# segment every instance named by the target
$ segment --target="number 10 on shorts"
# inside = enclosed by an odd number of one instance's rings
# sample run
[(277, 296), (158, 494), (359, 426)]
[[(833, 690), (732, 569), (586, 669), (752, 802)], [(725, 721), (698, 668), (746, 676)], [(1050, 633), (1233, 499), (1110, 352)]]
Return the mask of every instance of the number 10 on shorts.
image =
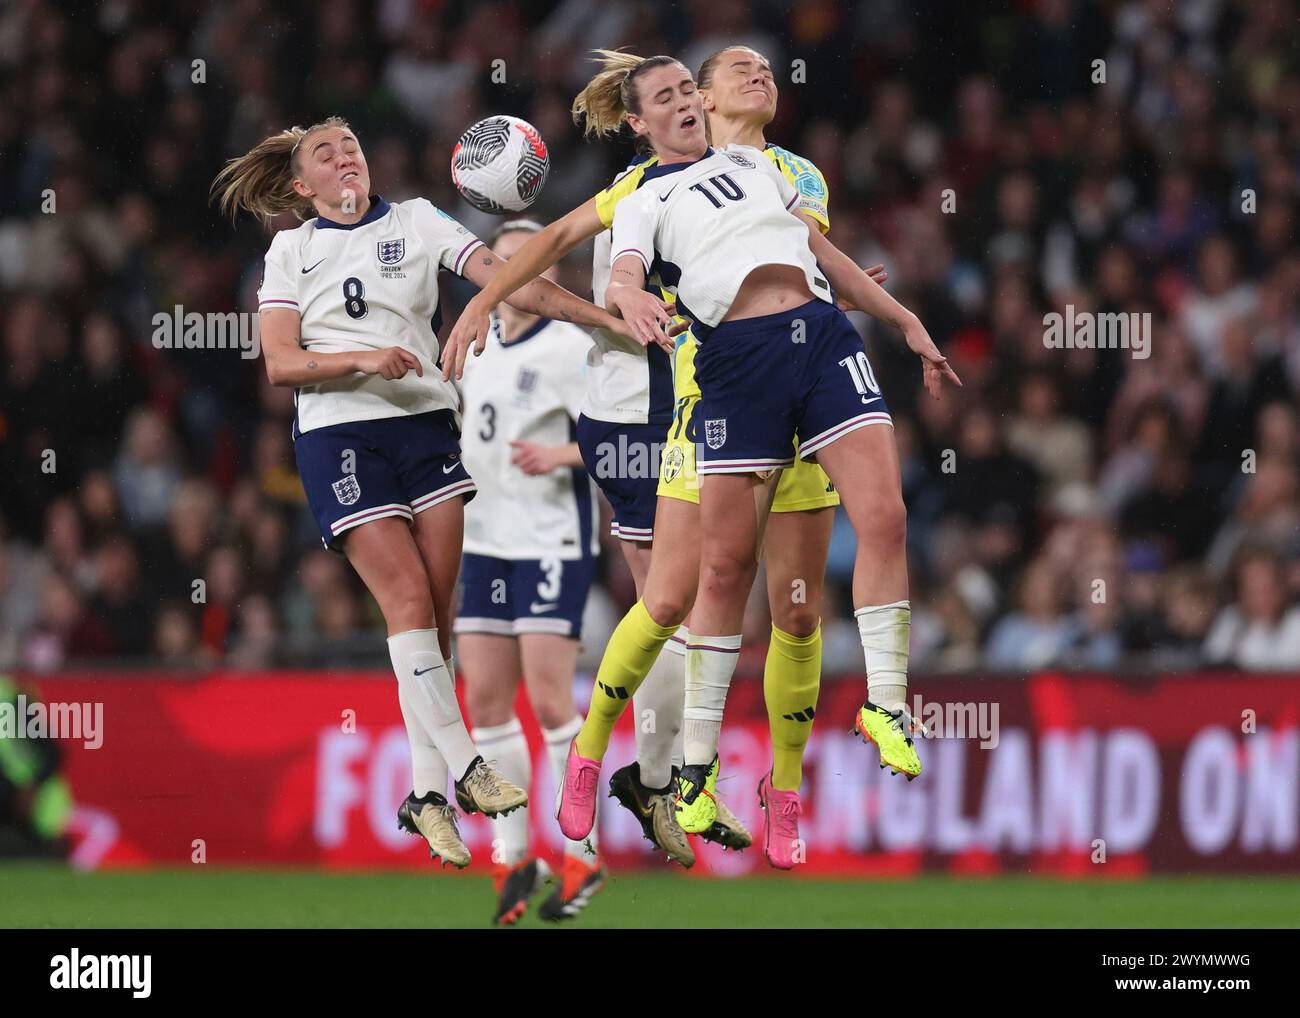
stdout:
[(864, 403), (870, 402), (871, 398), (878, 397), (881, 391), (875, 378), (874, 373), (865, 352), (858, 352), (855, 356), (843, 358), (838, 363), (848, 369), (854, 384)]

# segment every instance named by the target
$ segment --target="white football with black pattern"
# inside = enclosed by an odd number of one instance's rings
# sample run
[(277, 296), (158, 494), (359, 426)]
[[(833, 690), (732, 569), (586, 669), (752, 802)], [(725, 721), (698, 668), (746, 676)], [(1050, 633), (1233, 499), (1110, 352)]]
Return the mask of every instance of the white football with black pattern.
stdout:
[(452, 177), (456, 187), (468, 202), (480, 211), (498, 214), (521, 211), (530, 207), (540, 193), (549, 173), (550, 163), (547, 147), (539, 132), (526, 121), (508, 115), (496, 115), (475, 123), (459, 139), (452, 153)]

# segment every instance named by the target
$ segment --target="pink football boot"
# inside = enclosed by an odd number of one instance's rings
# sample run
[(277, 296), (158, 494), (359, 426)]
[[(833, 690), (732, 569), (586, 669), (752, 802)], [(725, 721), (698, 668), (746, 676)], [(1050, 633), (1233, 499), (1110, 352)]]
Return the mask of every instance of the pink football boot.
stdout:
[(577, 753), (576, 739), (571, 743), (563, 779), (557, 800), (556, 816), (561, 830), (567, 839), (581, 842), (589, 835), (595, 823), (597, 804), (597, 786), (601, 762), (584, 758)]
[(765, 814), (764, 852), (771, 866), (781, 869), (792, 869), (802, 858), (796, 858), (796, 851), (802, 856), (802, 844), (799, 837), (798, 819), (802, 809), (798, 792), (777, 790), (772, 786), (770, 772), (761, 781), (758, 792), (760, 802)]

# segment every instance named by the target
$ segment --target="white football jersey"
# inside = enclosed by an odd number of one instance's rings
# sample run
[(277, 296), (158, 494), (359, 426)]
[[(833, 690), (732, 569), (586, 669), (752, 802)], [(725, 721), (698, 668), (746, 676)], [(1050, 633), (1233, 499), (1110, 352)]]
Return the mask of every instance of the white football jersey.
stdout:
[(648, 277), (657, 272), (666, 283), (676, 285), (680, 313), (714, 328), (723, 320), (746, 277), (756, 268), (773, 263), (801, 268), (813, 295), (832, 303), (831, 289), (810, 250), (806, 224), (790, 212), (800, 203), (800, 194), (761, 151), (747, 146), (732, 145), (719, 150), (711, 149), (697, 162), (651, 166), (638, 190), (618, 203), (613, 216), (612, 262), (630, 253), (641, 257)]
[[(670, 359), (659, 349), (649, 350), (633, 340), (601, 329), (593, 329), (592, 334), (593, 343), (587, 355), (586, 390), (583, 414), (591, 419), (619, 423), (661, 423), (666, 426), (671, 420), (674, 402)], [(602, 308), (611, 270), (611, 231), (606, 229), (595, 237), (592, 274), (593, 302)], [(634, 165), (623, 172), (603, 195), (610, 192), (638, 168)]]
[(499, 319), (494, 314), (490, 334), (482, 356), (468, 358), (461, 382), (464, 404), (461, 445), (463, 463), (477, 484), (478, 494), (465, 508), (464, 551), (506, 559), (577, 558), (598, 553), (596, 493), (583, 467), (557, 469), (543, 475), (529, 475), (511, 462), (512, 441), (527, 441), (554, 447), (576, 441), (575, 426), (584, 398), (583, 366), (592, 341), (588, 332), (572, 324), (542, 319), (509, 343), (503, 343)]
[(301, 317), (301, 346), (311, 352), (332, 353), (400, 346), (418, 357), (424, 376), (411, 371), (398, 381), (357, 373), (297, 389), (294, 435), (330, 425), (459, 408), (455, 386), (443, 381), (438, 369), (440, 313), (438, 275), (441, 268), (460, 274), (480, 240), (423, 197), (391, 204), (373, 195), (371, 208), (359, 222), (347, 226), (320, 217), (276, 234), (265, 257), (265, 273), (259, 295), (259, 309), (283, 307), (297, 310)]

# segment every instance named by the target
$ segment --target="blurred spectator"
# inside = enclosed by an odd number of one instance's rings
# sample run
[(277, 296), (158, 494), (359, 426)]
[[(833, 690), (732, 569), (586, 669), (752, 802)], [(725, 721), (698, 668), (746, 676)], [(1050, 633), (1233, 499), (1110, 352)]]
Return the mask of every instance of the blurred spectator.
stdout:
[(138, 559), (134, 548), (125, 537), (116, 537), (102, 544), (95, 554), (95, 594), (90, 605), (91, 612), (106, 625), (110, 640), (111, 654), (118, 657), (137, 658), (147, 654), (150, 641), (149, 618), (149, 601), (140, 582)]
[[(948, 588), (939, 594), (933, 604), (933, 622), (935, 633), (928, 646), (913, 643), (911, 665), (920, 671), (966, 671), (976, 669), (982, 661), (979, 636), (980, 627), (976, 616), (956, 589)], [(851, 662), (845, 670), (853, 670)]]
[(69, 659), (106, 656), (113, 652), (112, 637), (105, 622), (89, 614), (84, 599), (67, 579), (56, 572), (46, 576), (40, 592), (40, 613), (28, 633), (20, 662), (26, 667), (36, 670), (50, 670), (64, 665)]
[(48, 566), (44, 558), (27, 544), (7, 534), (4, 521), (0, 518), (0, 668), (11, 668), (19, 661), (21, 637), (30, 631), (39, 618), (39, 601), (32, 594), (43, 587)]
[(180, 473), (172, 447), (172, 438), (162, 417), (154, 411), (146, 408), (139, 408), (133, 412), (127, 422), (125, 441), (114, 471), (115, 486), (127, 520), (134, 529), (144, 529), (161, 523), (167, 516)]
[(213, 537), (220, 506), (215, 491), (204, 481), (188, 481), (178, 487), (168, 509), (167, 530), (153, 530), (148, 537), (149, 574), (158, 595), (162, 599), (182, 597), (190, 601), (196, 592), (195, 581), (206, 580), (204, 574), (205, 555)]
[(1066, 654), (1075, 635), (1075, 627), (1064, 611), (1064, 601), (1059, 580), (1049, 564), (1041, 560), (1030, 564), (1022, 578), (1016, 611), (1003, 618), (992, 630), (986, 650), (986, 662), (993, 668), (1022, 671), (1045, 667), (1059, 662)]
[(184, 669), (198, 667), (203, 661), (198, 640), (198, 631), (192, 615), (185, 606), (177, 602), (164, 602), (156, 617), (153, 638), (153, 653), (160, 667)]
[(1088, 480), (1091, 475), (1091, 453), (1092, 437), (1083, 423), (1062, 414), (1057, 385), (1051, 377), (1042, 373), (1032, 373), (1022, 380), (1019, 393), (1019, 413), (1007, 426), (1007, 442), (1011, 450), (1035, 466), (1048, 483), (1049, 493), (1071, 483)]
[(1008, 450), (997, 420), (989, 409), (977, 405), (969, 410), (962, 425), (952, 473), (948, 486), (948, 511), (973, 523), (981, 523), (1003, 518), (1010, 520), (1018, 527), (1027, 527), (1035, 514), (1038, 477), (1035, 468), (1022, 457)]
[(1255, 471), (1248, 480), (1232, 517), (1223, 524), (1206, 556), (1207, 565), (1213, 575), (1224, 575), (1239, 549), (1246, 545), (1271, 548), (1276, 554), (1294, 557), (1300, 552), (1300, 489), (1294, 457), (1269, 455), (1257, 463)]
[(82, 591), (90, 590), (94, 584), (94, 568), (85, 546), (80, 515), (71, 499), (61, 497), (50, 503), (46, 514), (43, 548), (53, 569), (62, 577), (71, 582), (75, 589)]
[(1196, 669), (1206, 661), (1203, 647), (1215, 614), (1216, 598), (1214, 583), (1197, 567), (1185, 567), (1169, 574), (1166, 581), (1167, 596), (1164, 605), (1164, 618), (1148, 660), (1151, 668), (1155, 671)]
[(280, 635), (273, 604), (267, 596), (255, 594), (244, 598), (240, 604), (235, 636), (232, 641), (228, 661), (230, 666), (237, 669), (267, 669), (278, 663), (278, 647)]
[(1149, 541), (1161, 546), (1170, 560), (1191, 558), (1203, 554), (1213, 534), (1219, 516), (1213, 505), (1207, 504), (1193, 483), (1193, 467), (1190, 457), (1182, 450), (1172, 449), (1155, 464), (1150, 487), (1127, 503), (1121, 511), (1121, 530), (1126, 539)]
[(1225, 236), (1219, 235), (1209, 239), (1201, 246), (1198, 257), (1198, 287), (1187, 300), (1182, 313), (1183, 324), (1208, 373), (1217, 376), (1224, 372), (1225, 355), (1222, 346), (1222, 337), (1227, 323), (1248, 318), (1256, 308), (1257, 296), (1254, 287), (1238, 278), (1237, 257), (1230, 242)]
[(1237, 600), (1222, 610), (1215, 620), (1206, 639), (1204, 651), (1208, 661), (1248, 669), (1273, 669), (1294, 670), (1300, 667), (1300, 606), (1289, 606), (1283, 574), (1278, 559), (1268, 552), (1254, 551), (1242, 555), (1235, 573)]
[(81, 461), (89, 465), (109, 462), (121, 439), (128, 411), (146, 398), (148, 390), (141, 376), (133, 370), (119, 323), (103, 312), (94, 312), (87, 317), (82, 330), (80, 376), (76, 381), (78, 391), (76, 424), (85, 446), (78, 451)]

